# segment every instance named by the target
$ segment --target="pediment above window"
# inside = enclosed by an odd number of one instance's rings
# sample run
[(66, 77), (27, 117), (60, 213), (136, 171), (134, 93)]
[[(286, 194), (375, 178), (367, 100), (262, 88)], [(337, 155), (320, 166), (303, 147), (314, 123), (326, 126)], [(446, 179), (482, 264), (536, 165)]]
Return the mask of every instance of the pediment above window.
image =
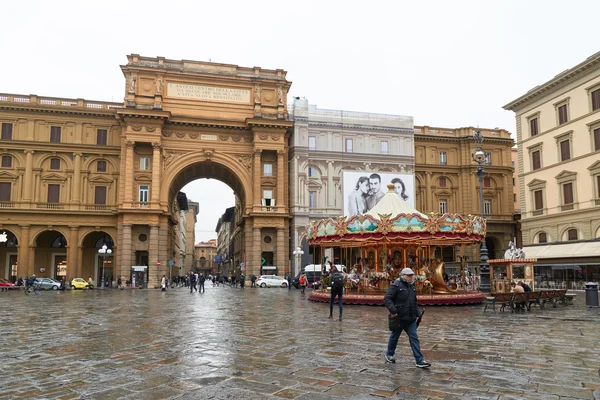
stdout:
[(5, 180), (9, 179), (12, 180), (16, 180), (18, 177), (18, 175), (12, 173), (7, 171), (1, 171), (0, 174), (0, 180), (4, 179)]
[(307, 183), (307, 188), (308, 186), (309, 190), (318, 190), (322, 188), (322, 183), (321, 185), (318, 181), (312, 180)]
[(587, 168), (593, 173), (596, 172), (600, 172), (600, 160), (598, 161), (597, 161)]
[(529, 187), (536, 186), (545, 186), (546, 184), (546, 180), (534, 179), (526, 185)]
[(105, 183), (109, 184), (113, 182), (113, 180), (108, 178), (105, 176), (96, 176), (89, 179), (89, 182), (94, 183)]
[(577, 173), (572, 171), (563, 171), (559, 174), (554, 178), (558, 180), (562, 180), (575, 179), (577, 174)]
[(57, 181), (64, 182), (66, 179), (66, 177), (55, 173), (50, 173), (42, 176), (42, 180), (45, 181)]
[(151, 175), (143, 174), (136, 176), (136, 181), (141, 182), (151, 182), (152, 180), (152, 179)]

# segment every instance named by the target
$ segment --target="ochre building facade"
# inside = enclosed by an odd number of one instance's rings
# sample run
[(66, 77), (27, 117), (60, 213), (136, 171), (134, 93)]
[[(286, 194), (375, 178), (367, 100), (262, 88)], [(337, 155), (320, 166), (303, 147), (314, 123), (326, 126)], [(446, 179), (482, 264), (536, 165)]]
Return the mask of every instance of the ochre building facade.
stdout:
[(152, 286), (166, 273), (175, 247), (171, 234), (177, 224), (177, 192), (188, 183), (198, 178), (216, 178), (228, 184), (234, 191), (241, 215), (238, 228), (242, 233), (240, 258), (250, 274), (258, 275), (261, 263), (263, 236), (268, 232), (273, 239), (274, 257), (278, 265), (287, 265), (289, 240), (287, 143), (292, 123), (287, 118), (286, 96), (291, 83), (286, 80), (286, 71), (189, 61), (178, 61), (129, 55), (127, 65), (121, 66), (125, 79), (125, 103), (117, 103), (6, 94), (0, 94), (0, 109), (2, 166), (0, 170), (0, 231), (7, 233), (7, 241), (0, 246), (0, 276), (10, 279), (33, 274), (58, 278), (90, 277), (99, 278), (102, 262), (97, 250), (105, 244), (114, 251), (104, 266), (106, 279), (130, 279), (133, 275)]

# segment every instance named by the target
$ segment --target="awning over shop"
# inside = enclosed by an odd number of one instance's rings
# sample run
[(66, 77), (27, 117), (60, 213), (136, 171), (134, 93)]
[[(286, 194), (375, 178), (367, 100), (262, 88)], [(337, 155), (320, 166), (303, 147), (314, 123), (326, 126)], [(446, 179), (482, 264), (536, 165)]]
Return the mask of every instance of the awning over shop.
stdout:
[(579, 257), (600, 257), (600, 241), (593, 242), (588, 242), (574, 243), (560, 244), (524, 247), (523, 249), (527, 258), (534, 258), (539, 260), (548, 259), (555, 259)]

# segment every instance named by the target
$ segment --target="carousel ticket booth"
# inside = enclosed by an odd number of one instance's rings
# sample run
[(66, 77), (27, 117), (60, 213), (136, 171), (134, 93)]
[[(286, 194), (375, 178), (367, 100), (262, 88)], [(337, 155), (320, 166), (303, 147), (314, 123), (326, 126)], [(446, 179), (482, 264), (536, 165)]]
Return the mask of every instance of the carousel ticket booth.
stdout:
[(490, 290), (492, 294), (497, 293), (507, 293), (511, 291), (511, 283), (513, 282), (517, 283), (521, 281), (525, 283), (535, 290), (534, 281), (534, 263), (538, 260), (534, 259), (497, 259), (493, 260), (489, 260), (490, 270)]

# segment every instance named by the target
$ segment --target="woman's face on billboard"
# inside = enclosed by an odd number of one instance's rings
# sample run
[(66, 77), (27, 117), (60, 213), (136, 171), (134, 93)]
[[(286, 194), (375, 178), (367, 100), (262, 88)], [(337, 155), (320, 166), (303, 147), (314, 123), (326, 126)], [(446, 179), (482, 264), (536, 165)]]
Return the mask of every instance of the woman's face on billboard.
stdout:
[(396, 194), (401, 195), (402, 193), (402, 187), (401, 183), (397, 182), (395, 183), (394, 184), (394, 190)]
[(367, 193), (369, 190), (369, 181), (367, 180), (363, 180), (365, 181), (359, 182), (359, 190), (363, 193)]

